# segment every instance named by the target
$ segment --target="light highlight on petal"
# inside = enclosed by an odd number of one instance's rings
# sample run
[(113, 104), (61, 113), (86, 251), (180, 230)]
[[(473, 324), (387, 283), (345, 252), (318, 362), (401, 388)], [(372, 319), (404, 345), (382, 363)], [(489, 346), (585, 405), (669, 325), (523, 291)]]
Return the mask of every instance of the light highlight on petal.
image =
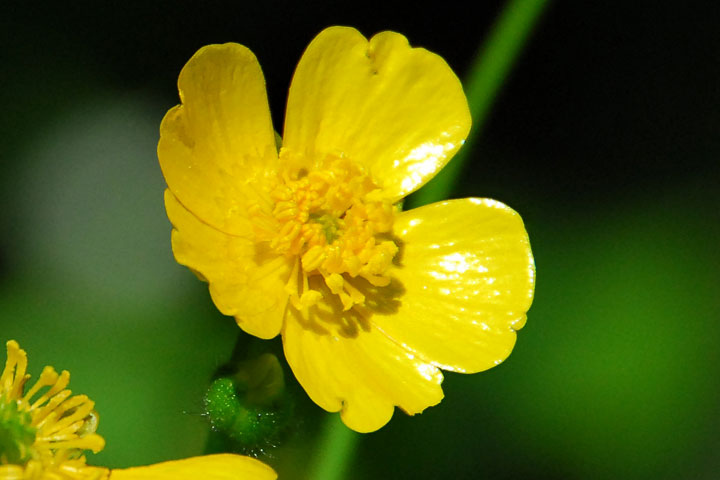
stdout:
[(339, 153), (368, 168), (389, 199), (396, 201), (420, 187), (442, 168), (463, 143), (471, 124), (468, 106), (459, 80), (442, 58), (422, 48), (411, 48), (404, 36), (393, 32), (382, 32), (368, 40), (356, 30), (348, 27), (330, 27), (319, 34), (311, 43), (301, 58), (293, 78), (289, 94), (284, 135), (284, 148), (304, 158), (307, 167), (328, 153)]
[(402, 246), (393, 275), (407, 290), (396, 312), (372, 317), (372, 323), (390, 337), (421, 357), (444, 369), (462, 372), (476, 372), (496, 366), (509, 355), (515, 342), (516, 332), (525, 324), (525, 316), (533, 298), (535, 273), (533, 259), (527, 235), (519, 215), (505, 205), (493, 200), (472, 198), (438, 203), (401, 213), (396, 220), (394, 230)]

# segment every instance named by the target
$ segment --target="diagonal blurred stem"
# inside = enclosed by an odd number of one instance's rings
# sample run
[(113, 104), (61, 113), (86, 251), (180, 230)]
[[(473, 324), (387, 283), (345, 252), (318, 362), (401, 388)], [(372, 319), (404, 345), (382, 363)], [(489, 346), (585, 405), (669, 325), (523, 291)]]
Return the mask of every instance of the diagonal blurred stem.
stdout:
[(479, 136), (497, 95), (539, 19), (544, 8), (550, 0), (509, 0), (491, 29), (486, 40), (481, 46), (476, 56), (464, 85), (473, 122), (471, 133), (463, 147), (453, 159), (424, 187), (407, 199), (407, 207), (414, 207), (449, 198), (451, 193), (476, 140)]
[[(428, 184), (407, 200), (412, 206), (417, 206), (447, 198), (453, 188), (475, 140), (479, 135), (497, 94), (504, 82), (538, 20), (548, 0), (509, 0), (506, 4), (484, 43), (477, 54), (465, 86), (474, 126), (472, 134), (457, 156)], [(310, 478), (317, 480), (342, 480), (352, 461), (355, 448), (361, 436), (344, 425), (337, 414), (329, 414), (321, 433), (320, 443), (310, 467)]]
[(326, 415), (321, 435), (320, 441), (316, 449), (310, 466), (308, 478), (315, 480), (340, 480), (346, 478), (346, 473), (352, 462), (356, 445), (362, 436), (347, 427), (342, 422), (339, 415), (335, 413)]

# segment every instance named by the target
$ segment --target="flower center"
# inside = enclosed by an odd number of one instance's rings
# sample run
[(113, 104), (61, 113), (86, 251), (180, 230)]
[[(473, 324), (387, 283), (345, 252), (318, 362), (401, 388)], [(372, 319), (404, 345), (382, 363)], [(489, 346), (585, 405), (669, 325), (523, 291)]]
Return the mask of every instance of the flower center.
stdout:
[[(51, 367), (45, 367), (32, 387), (25, 391), (25, 385), (31, 376), (26, 374), (27, 356), (15, 341), (8, 341), (7, 346), (7, 361), (0, 377), (0, 479), (7, 478), (2, 474), (22, 468), (34, 474), (22, 478), (36, 478), (48, 468), (60, 468), (67, 462), (82, 459), (82, 450), (101, 451), (105, 441), (95, 433), (98, 418), (93, 409), (94, 403), (83, 395), (74, 395), (66, 388), (69, 382), (69, 374), (66, 370), (59, 374)], [(82, 473), (84, 461), (72, 468)], [(10, 478), (21, 478), (10, 474)], [(99, 469), (100, 474), (106, 469)], [(52, 478), (48, 475), (41, 478)]]
[(4, 394), (0, 396), (0, 464), (6, 463), (19, 464), (23, 464), (29, 460), (32, 456), (31, 449), (35, 439), (36, 433), (36, 429), (31, 425), (32, 419), (29, 413), (24, 411), (20, 411), (16, 400), (8, 399)]
[[(275, 228), (255, 228), (259, 240), (268, 242), (274, 251), (297, 259), (286, 287), (293, 305), (300, 310), (316, 304), (323, 295), (318, 290), (310, 288), (308, 277), (319, 276), (330, 291), (339, 297), (345, 311), (364, 301), (364, 296), (352, 283), (361, 277), (374, 286), (383, 287), (391, 283), (387, 272), (399, 247), (388, 237), (393, 225), (394, 206), (383, 198), (381, 191), (362, 167), (345, 158), (332, 155), (327, 157), (320, 168), (310, 171), (289, 168), (281, 173), (271, 187), (270, 196), (273, 202), (271, 222), (258, 222)], [(252, 215), (259, 215), (259, 209), (253, 209)]]

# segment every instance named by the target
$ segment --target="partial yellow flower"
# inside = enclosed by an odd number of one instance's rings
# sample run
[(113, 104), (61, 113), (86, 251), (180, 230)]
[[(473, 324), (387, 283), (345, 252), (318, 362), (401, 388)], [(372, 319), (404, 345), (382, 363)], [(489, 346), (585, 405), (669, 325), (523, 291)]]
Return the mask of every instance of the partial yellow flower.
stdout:
[(70, 376), (66, 370), (59, 374), (51, 367), (45, 367), (36, 383), (25, 392), (25, 385), (31, 376), (26, 373), (27, 356), (15, 340), (7, 343), (7, 360), (0, 379), (0, 480), (178, 480), (189, 479), (227, 480), (234, 479), (271, 480), (277, 477), (271, 468), (252, 458), (228, 454), (199, 457), (147, 466), (113, 470), (87, 465), (83, 450), (90, 450), (95, 453), (103, 449), (105, 442), (95, 431), (98, 423), (98, 416), (94, 409), (94, 404), (86, 395), (73, 395), (67, 388)]
[(289, 92), (282, 145), (278, 152), (260, 67), (251, 51), (238, 44), (211, 45), (200, 49), (183, 68), (178, 81), (181, 104), (171, 109), (161, 123), (158, 156), (168, 187), (165, 194), (166, 209), (173, 225), (172, 242), (175, 259), (208, 282), (212, 299), (222, 313), (234, 316), (241, 329), (266, 340), (282, 333), (285, 355), (296, 377), (312, 399), (327, 411), (340, 411), (346, 425), (360, 432), (374, 431), (389, 421), (396, 406), (413, 415), (442, 400), (442, 369), (471, 374), (497, 365), (510, 354), (534, 294), (534, 262), (522, 219), (507, 206), (492, 200), (475, 198), (443, 202), (403, 212), (398, 203), (436, 174), (462, 145), (472, 122), (460, 82), (442, 58), (422, 48), (411, 48), (403, 35), (385, 31), (368, 40), (351, 27), (330, 27), (319, 34), (308, 47), (298, 65)]

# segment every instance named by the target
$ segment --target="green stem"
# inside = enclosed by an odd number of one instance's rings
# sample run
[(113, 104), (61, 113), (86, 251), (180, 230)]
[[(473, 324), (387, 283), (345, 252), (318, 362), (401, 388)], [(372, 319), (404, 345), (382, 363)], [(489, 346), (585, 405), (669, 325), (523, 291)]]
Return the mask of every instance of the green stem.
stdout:
[(498, 92), (506, 79), (538, 20), (548, 0), (509, 0), (493, 26), (486, 40), (482, 45), (475, 58), (465, 84), (465, 88), (473, 123), (471, 134), (463, 147), (447, 166), (426, 185), (407, 200), (410, 206), (418, 206), (448, 198), (468, 158), (473, 145), (481, 132)]
[(361, 435), (353, 431), (343, 424), (338, 414), (332, 413), (327, 415), (320, 438), (319, 444), (309, 470), (310, 475), (306, 477), (315, 480), (339, 480), (344, 479), (347, 470), (351, 463), (355, 448)]

